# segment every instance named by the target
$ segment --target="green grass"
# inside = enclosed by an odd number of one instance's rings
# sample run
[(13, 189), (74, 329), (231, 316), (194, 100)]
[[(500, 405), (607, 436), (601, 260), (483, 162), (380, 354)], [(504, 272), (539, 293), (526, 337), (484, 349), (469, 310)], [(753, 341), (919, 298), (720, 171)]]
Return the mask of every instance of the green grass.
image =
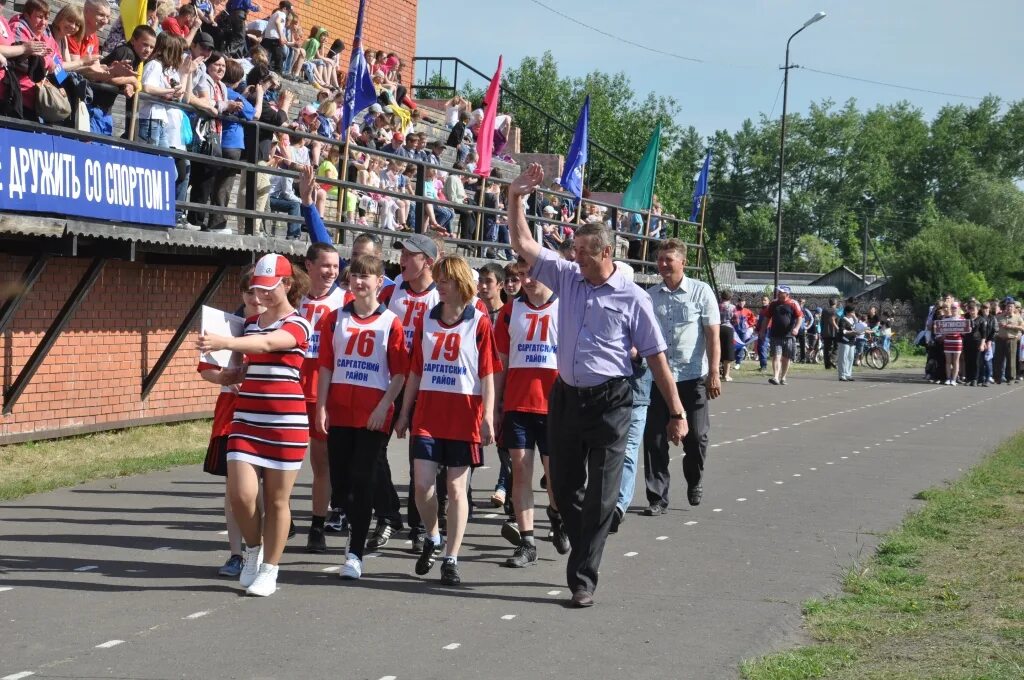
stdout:
[(12, 500), (31, 494), (71, 486), (94, 479), (139, 474), (189, 464), (200, 464), (204, 458), (212, 421), (202, 420), (168, 425), (158, 425), (0, 447), (0, 501)]
[(804, 606), (805, 625), (816, 644), (743, 662), (740, 673), (750, 680), (780, 680), (826, 678), (830, 680), (879, 679), (1019, 680), (1024, 677), (1024, 527), (1024, 438), (1024, 434), (1010, 440), (953, 486), (921, 492), (924, 508), (908, 517), (900, 528), (885, 536), (873, 558), (849, 570), (842, 582), (842, 594), (830, 599), (808, 601)]

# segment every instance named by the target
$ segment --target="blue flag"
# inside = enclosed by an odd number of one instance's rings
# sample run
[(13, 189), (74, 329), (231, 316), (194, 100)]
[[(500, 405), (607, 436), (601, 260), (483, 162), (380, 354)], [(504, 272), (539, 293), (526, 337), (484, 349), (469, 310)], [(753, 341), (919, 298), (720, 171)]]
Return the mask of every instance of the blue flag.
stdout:
[(366, 4), (366, 0), (360, 0), (356, 31), (351, 49), (352, 53), (343, 100), (341, 125), (342, 141), (346, 139), (349, 128), (357, 112), (361, 111), (376, 102), (377, 96), (372, 80), (371, 74), (361, 46), (361, 35)]
[(588, 159), (589, 94), (587, 96), (579, 115), (572, 142), (566, 157), (564, 169), (560, 182), (563, 190), (574, 195), (577, 199), (581, 199), (583, 194), (583, 171)]
[(701, 200), (708, 192), (708, 180), (709, 168), (711, 157), (711, 151), (709, 150), (706, 156), (695, 187), (693, 198), (690, 222), (696, 222), (700, 214)]

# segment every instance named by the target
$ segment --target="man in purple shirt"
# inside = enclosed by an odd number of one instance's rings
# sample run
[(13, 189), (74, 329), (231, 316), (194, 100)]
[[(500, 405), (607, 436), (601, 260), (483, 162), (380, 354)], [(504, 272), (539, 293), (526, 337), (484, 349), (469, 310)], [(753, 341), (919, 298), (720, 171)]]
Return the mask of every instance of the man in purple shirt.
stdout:
[(589, 224), (577, 229), (574, 242), (575, 262), (564, 261), (555, 252), (543, 248), (533, 237), (520, 201), (542, 184), (545, 173), (534, 163), (508, 187), (509, 222), (512, 247), (531, 267), (530, 276), (550, 287), (559, 298), (559, 344), (557, 362), (559, 375), (549, 395), (548, 429), (551, 483), (572, 548), (567, 563), (567, 579), (574, 607), (591, 607), (598, 577), (598, 569), (618, 496), (632, 408), (632, 392), (628, 379), (632, 375), (631, 352), (646, 358), (656, 384), (669, 407), (668, 438), (677, 446), (687, 434), (685, 413), (664, 353), (666, 347), (648, 294), (617, 271), (612, 258), (612, 233), (602, 224)]

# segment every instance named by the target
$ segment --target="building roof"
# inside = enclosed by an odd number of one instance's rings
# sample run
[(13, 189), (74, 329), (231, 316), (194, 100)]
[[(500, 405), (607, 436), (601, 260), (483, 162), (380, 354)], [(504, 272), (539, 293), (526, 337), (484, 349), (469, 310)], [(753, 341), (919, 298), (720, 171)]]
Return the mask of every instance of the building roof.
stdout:
[[(827, 285), (815, 285), (789, 284), (787, 279), (783, 279), (783, 283), (790, 286), (792, 296), (797, 297), (803, 296), (810, 297), (841, 297), (841, 292), (835, 286)], [(741, 283), (731, 286), (730, 289), (733, 294), (755, 295), (759, 295), (771, 289), (772, 285), (770, 281), (766, 284), (756, 283)]]

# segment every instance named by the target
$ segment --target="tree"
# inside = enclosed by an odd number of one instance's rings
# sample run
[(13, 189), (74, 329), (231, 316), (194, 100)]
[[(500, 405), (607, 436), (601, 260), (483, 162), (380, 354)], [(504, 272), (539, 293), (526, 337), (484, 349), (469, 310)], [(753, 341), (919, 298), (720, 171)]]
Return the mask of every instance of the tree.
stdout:
[(816, 272), (829, 272), (842, 264), (843, 260), (838, 248), (833, 244), (820, 237), (810, 234), (804, 234), (797, 239), (796, 256), (797, 271)]

